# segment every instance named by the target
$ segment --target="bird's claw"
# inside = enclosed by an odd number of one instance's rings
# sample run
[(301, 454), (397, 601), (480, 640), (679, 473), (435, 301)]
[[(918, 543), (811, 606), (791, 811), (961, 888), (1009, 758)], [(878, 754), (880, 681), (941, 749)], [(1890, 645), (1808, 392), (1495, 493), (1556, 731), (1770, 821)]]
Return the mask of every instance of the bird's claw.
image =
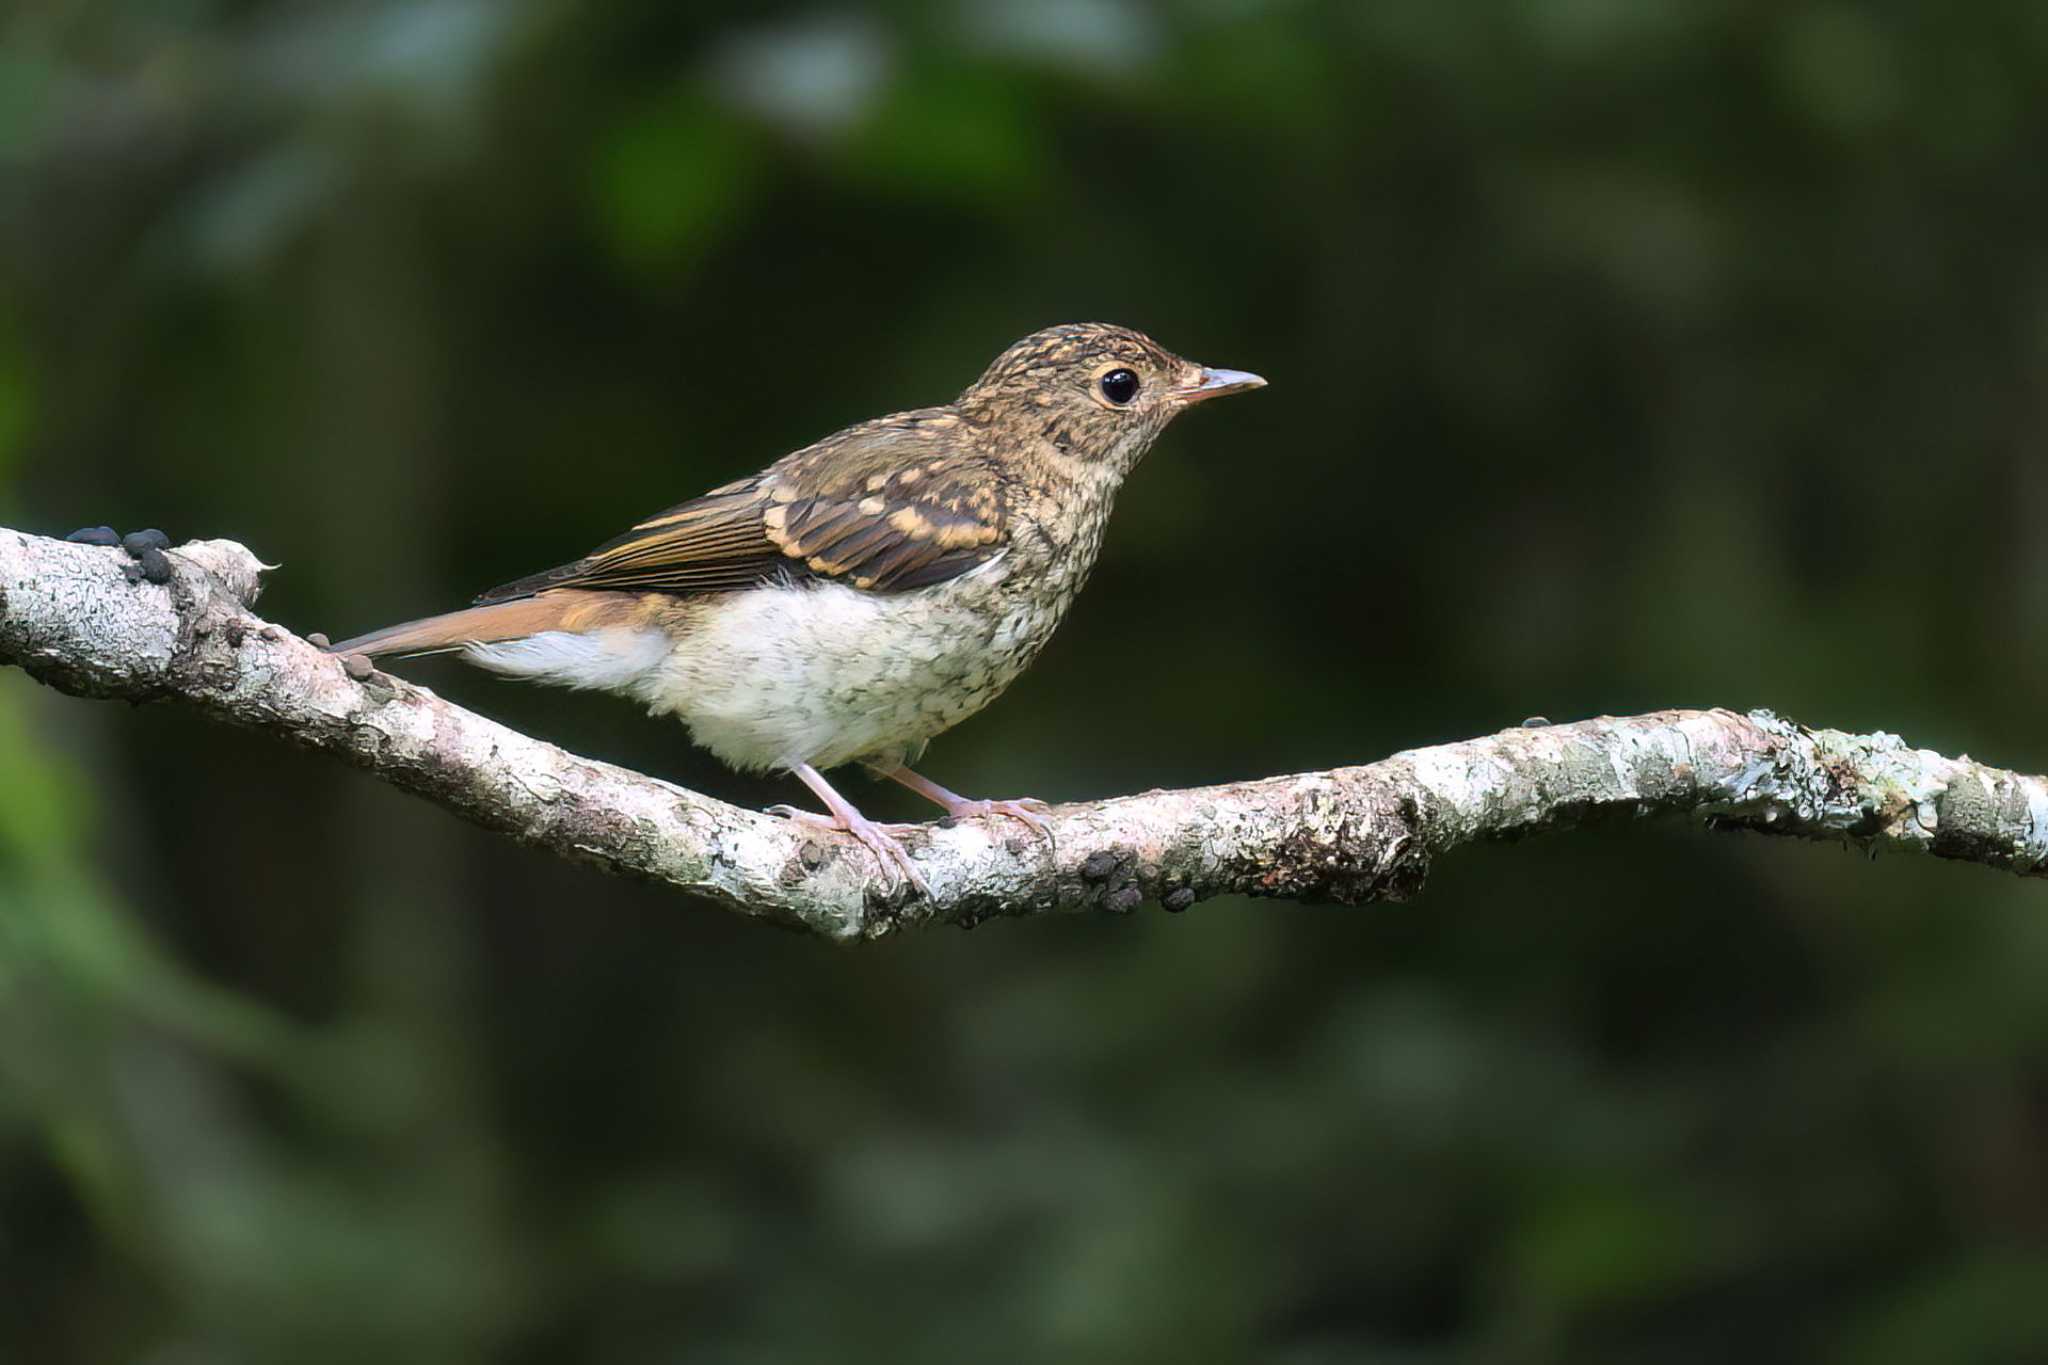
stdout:
[[(832, 815), (781, 804), (765, 807), (766, 813), (829, 832), (850, 832), (849, 827)], [(925, 827), (917, 824), (864, 821), (869, 827), (892, 837), (907, 835)]]
[(955, 820), (973, 818), (985, 819), (993, 826), (998, 817), (1013, 818), (1050, 843), (1054, 840), (1051, 827), (1043, 817), (1050, 813), (1051, 806), (1046, 802), (1033, 797), (1003, 800), (967, 800), (948, 808), (948, 817)]
[(919, 893), (929, 898), (930, 889), (898, 837), (917, 828), (913, 825), (879, 823), (857, 816), (847, 819), (784, 805), (767, 807), (766, 812), (815, 829), (849, 834), (874, 853), (884, 874), (894, 882), (898, 877), (907, 882)]

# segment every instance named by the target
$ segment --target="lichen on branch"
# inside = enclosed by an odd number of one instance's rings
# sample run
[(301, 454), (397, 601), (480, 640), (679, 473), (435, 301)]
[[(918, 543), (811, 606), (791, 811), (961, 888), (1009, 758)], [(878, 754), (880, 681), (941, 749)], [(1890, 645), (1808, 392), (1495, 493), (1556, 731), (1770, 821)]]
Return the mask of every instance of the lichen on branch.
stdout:
[(265, 567), (242, 545), (219, 539), (174, 548), (169, 583), (129, 582), (122, 551), (0, 529), (0, 660), (76, 697), (183, 701), (217, 718), (335, 756), (480, 825), (557, 854), (708, 898), (739, 912), (846, 940), (877, 937), (908, 925), (1089, 909), (1128, 911), (1151, 899), (1173, 910), (1225, 893), (1357, 904), (1415, 894), (1436, 855), (1478, 840), (1529, 835), (1616, 814), (1691, 816), (1722, 827), (1917, 851), (2034, 876), (2048, 869), (2048, 781), (1910, 747), (1895, 736), (1809, 729), (1766, 712), (1680, 711), (1516, 727), (1491, 736), (1404, 752), (1368, 765), (1056, 807), (1050, 844), (1015, 822), (932, 825), (906, 841), (932, 893), (921, 897), (881, 875), (863, 846), (571, 753), (488, 720), (405, 680), (345, 662), (250, 612)]

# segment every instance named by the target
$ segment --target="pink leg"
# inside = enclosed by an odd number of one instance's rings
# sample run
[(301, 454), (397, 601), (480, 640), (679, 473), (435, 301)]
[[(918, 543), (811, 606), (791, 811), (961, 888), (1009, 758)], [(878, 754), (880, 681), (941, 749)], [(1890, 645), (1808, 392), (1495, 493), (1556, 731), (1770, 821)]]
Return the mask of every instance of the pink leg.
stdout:
[(905, 768), (898, 768), (884, 775), (940, 806), (951, 817), (957, 819), (1007, 817), (1018, 820), (1040, 836), (1051, 839), (1051, 828), (1041, 817), (1051, 809), (1045, 802), (1032, 798), (1009, 800), (972, 800), (961, 796)]
[(876, 855), (885, 875), (898, 872), (920, 893), (929, 897), (928, 887), (896, 835), (915, 826), (890, 826), (870, 821), (832, 787), (816, 769), (807, 764), (796, 764), (792, 770), (827, 807), (831, 815), (823, 816), (785, 806), (772, 807), (769, 811), (814, 827), (847, 832), (870, 849)]

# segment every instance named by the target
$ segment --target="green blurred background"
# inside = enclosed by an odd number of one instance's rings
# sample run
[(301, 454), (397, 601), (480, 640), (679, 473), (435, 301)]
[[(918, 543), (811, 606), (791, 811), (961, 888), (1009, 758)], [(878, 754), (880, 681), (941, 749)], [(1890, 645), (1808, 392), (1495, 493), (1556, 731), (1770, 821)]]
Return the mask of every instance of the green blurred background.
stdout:
[[(17, 3), (0, 19), (0, 524), (58, 533), (89, 522), (240, 539), (276, 562), (263, 610), (292, 628), (343, 634), (449, 606), (855, 419), (949, 397), (1011, 339), (1055, 320), (1114, 319), (1273, 385), (1177, 426), (1128, 488), (1091, 590), (1040, 662), (1000, 704), (936, 746), (927, 770), (962, 791), (1067, 799), (1356, 762), (1545, 715), (1750, 705), (2048, 771), (2048, 538), (2040, 534), (2048, 361), (2048, 5), (1647, 0), (936, 1), (881, 9), (502, 0)], [(2048, 1354), (2048, 909), (2040, 887), (1973, 869), (1650, 824), (1458, 854), (1416, 904), (1354, 911), (1263, 903), (990, 925), (849, 951), (775, 932), (491, 838), (351, 771), (179, 711), (72, 702), (0, 674), (0, 1357), (30, 1362), (1263, 1360), (1285, 1362), (2020, 1361)], [(619, 701), (529, 690), (431, 660), (406, 673), (518, 728), (741, 802), (796, 799), (791, 785), (737, 778)], [(855, 782), (871, 811), (923, 818), (910, 797)]]

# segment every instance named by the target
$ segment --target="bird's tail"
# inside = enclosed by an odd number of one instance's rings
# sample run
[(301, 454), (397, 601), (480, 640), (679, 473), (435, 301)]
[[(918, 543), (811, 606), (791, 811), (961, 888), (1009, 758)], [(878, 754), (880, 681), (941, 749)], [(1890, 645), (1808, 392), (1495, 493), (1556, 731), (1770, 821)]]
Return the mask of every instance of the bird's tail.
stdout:
[(482, 605), (394, 625), (327, 646), (328, 653), (347, 655), (422, 655), (459, 649), (472, 644), (487, 644), (516, 640), (555, 630), (584, 630), (604, 622), (594, 619), (608, 614), (598, 594), (562, 590), (510, 601)]

